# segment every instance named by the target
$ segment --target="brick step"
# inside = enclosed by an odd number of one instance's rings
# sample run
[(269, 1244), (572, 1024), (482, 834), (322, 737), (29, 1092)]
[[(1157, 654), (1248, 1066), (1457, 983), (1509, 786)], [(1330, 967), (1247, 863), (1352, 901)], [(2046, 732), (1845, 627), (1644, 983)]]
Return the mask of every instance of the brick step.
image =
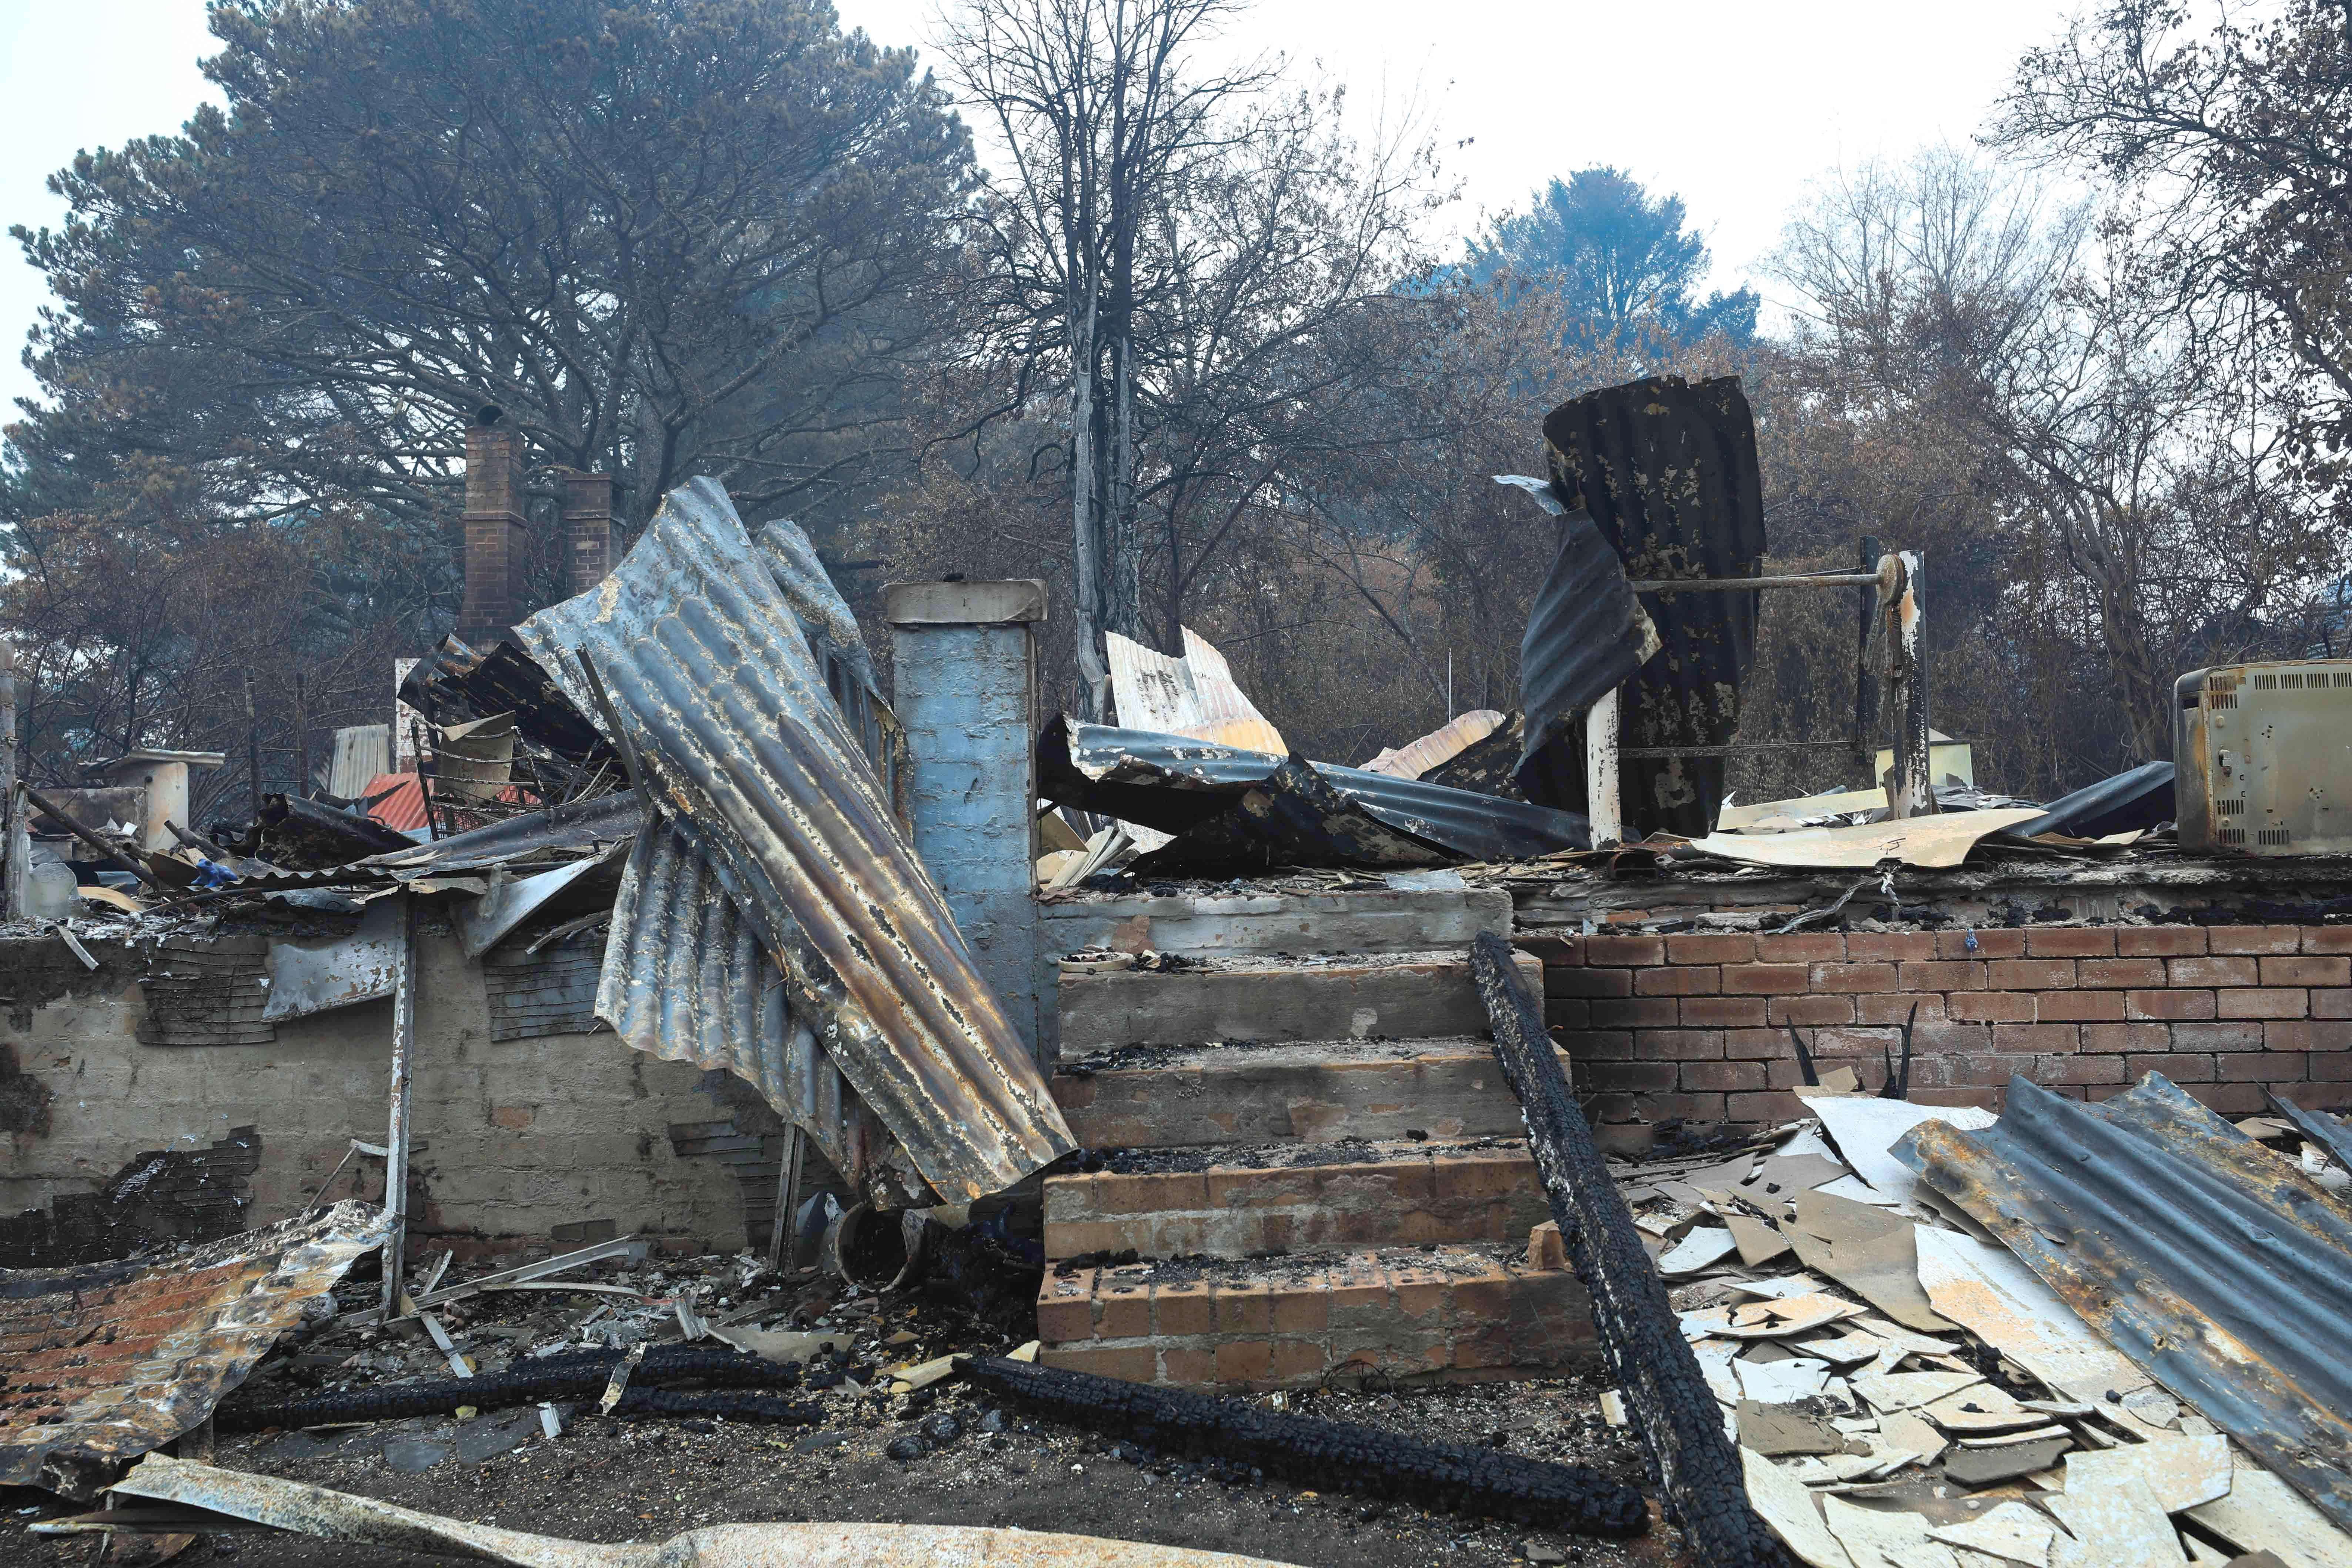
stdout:
[(1064, 1062), (1051, 1087), (1074, 1135), (1084, 1148), (1156, 1148), (1219, 1144), (1405, 1138), (1415, 1132), (1441, 1141), (1517, 1135), (1523, 1129), (1521, 1112), (1485, 1038), (1402, 1041), (1340, 1040), (1255, 1045), (1138, 1047)]
[[(1485, 1034), (1487, 1021), (1464, 952), (1456, 950), (1355, 956), (1335, 961), (1253, 955), (1202, 958), (1176, 970), (1118, 967), (1119, 960), (1060, 963), (1058, 991), (1059, 1050), (1064, 1057), (1129, 1046), (1190, 1045), (1234, 1040), (1264, 1042), (1381, 1039), (1393, 1040), (1449, 1039)], [(1541, 960), (1522, 954), (1521, 967), (1532, 988), (1542, 988)]]
[(1598, 1354), (1588, 1296), (1571, 1272), (1560, 1268), (1529, 1268), (1523, 1246), (1368, 1249), (1322, 1258), (1284, 1258), (1247, 1263), (1193, 1262), (1145, 1264), (1045, 1276), (1037, 1312), (1043, 1363), (1133, 1381), (1247, 1392), (1381, 1378), (1426, 1383), (1557, 1376), (1582, 1369)]
[(1396, 1143), (1303, 1144), (1110, 1153), (1108, 1170), (1047, 1177), (1044, 1184), (1044, 1243), (1049, 1260), (1132, 1250), (1148, 1259), (1207, 1257), (1237, 1260), (1270, 1254), (1368, 1247), (1518, 1241), (1551, 1216), (1525, 1142), (1492, 1140), (1472, 1145)]

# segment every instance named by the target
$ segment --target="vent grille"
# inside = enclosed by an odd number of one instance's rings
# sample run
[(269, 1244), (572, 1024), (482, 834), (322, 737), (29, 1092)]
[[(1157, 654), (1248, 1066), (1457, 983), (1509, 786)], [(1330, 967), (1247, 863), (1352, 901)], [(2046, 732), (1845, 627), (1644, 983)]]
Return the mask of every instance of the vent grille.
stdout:
[(2204, 693), (2204, 705), (2209, 709), (2235, 709), (2239, 704), (2233, 691), (2209, 689)]
[(2281, 846), (2288, 844), (2291, 841), (2290, 830), (2280, 827), (2258, 830), (2255, 834), (2255, 841), (2260, 845)]
[(2217, 800), (2214, 803), (2215, 813), (2221, 816), (2234, 816), (2244, 815), (2246, 809), (2246, 802), (2242, 798)]
[(2242, 845), (2246, 842), (2247, 833), (2245, 829), (2238, 827), (2223, 827), (2216, 830), (2214, 837), (2217, 842), (2227, 845)]

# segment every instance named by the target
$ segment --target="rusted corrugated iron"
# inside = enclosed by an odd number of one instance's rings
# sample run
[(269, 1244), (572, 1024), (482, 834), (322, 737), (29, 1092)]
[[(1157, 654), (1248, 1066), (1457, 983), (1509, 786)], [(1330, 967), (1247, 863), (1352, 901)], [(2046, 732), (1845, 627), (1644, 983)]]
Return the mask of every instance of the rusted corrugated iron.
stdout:
[(1387, 774), (1224, 747), (1205, 741), (1079, 723), (1062, 716), (1049, 724), (1039, 743), (1039, 788), (1049, 800), (1175, 834), (1175, 841), (1136, 862), (1139, 871), (1316, 866), (1409, 867), (1526, 858), (1588, 846), (1587, 824), (1577, 815)]
[[(1542, 426), (1552, 486), (1567, 509), (1587, 512), (1633, 580), (1725, 579), (1757, 575), (1766, 549), (1754, 424), (1737, 377), (1690, 384), (1679, 377), (1660, 377), (1588, 393), (1554, 409)], [(1738, 591), (1640, 595), (1663, 646), (1622, 687), (1621, 745), (1628, 748), (1728, 745), (1738, 726), (1740, 685), (1752, 659), (1757, 618), (1757, 595)], [(1707, 832), (1722, 793), (1723, 758), (1626, 758), (1622, 774), (1625, 820), (1634, 836), (1663, 830), (1693, 837)], [(1529, 701), (1528, 739), (1539, 745), (1523, 761), (1521, 781), (1532, 799), (1572, 810), (1583, 806), (1581, 756), (1546, 760), (1542, 755), (1581, 744), (1575, 734), (1547, 737)], [(1540, 660), (1521, 677), (1531, 689), (1549, 689), (1549, 671)], [(1563, 640), (1559, 653), (1581, 662), (1591, 652)]]
[(346, 1200), (315, 1219), (283, 1223), (152, 1262), (113, 1261), (67, 1269), (0, 1272), (0, 1484), (40, 1486), (79, 1500), (94, 1496), (131, 1459), (201, 1425), (221, 1397), (237, 1386), (284, 1331), (301, 1322), (356, 1260), (385, 1241), (384, 1217), (372, 1206)]
[(580, 667), (583, 656), (609, 696), (624, 746), (646, 770), (656, 805), (723, 878), (739, 912), (783, 976), (790, 1004), (933, 1188), (952, 1200), (998, 1192), (1075, 1146), (1040, 1073), (998, 1001), (977, 974), (941, 897), (910, 849), (857, 737), (831, 696), (791, 602), (717, 482), (700, 479), (672, 494), (620, 567), (596, 589), (532, 617), (517, 634), (581, 712), (599, 708)]
[(631, 1047), (658, 1057), (730, 1071), (752, 1085), (776, 1112), (803, 1127), (853, 1186), (889, 1208), (920, 1201), (925, 1185), (887, 1129), (858, 1096), (806, 1023), (793, 1018), (782, 976), (722, 883), (724, 875), (668, 823), (638, 840), (625, 871), (596, 997), (596, 1010)]
[(2344, 1526), (2352, 1527), (2352, 1206), (2154, 1072), (2126, 1092), (2096, 1104), (2078, 1103), (2013, 1076), (2000, 1121), (1979, 1133), (1927, 1122), (1895, 1146), (1897, 1157), (1985, 1225), (2096, 1331)]
[(477, 829), (425, 843), (414, 844), (358, 862), (353, 870), (377, 870), (401, 876), (427, 873), (453, 873), (540, 858), (553, 863), (582, 851), (592, 853), (633, 837), (643, 822), (644, 806), (634, 791), (624, 789), (580, 801), (566, 803), (497, 821)]

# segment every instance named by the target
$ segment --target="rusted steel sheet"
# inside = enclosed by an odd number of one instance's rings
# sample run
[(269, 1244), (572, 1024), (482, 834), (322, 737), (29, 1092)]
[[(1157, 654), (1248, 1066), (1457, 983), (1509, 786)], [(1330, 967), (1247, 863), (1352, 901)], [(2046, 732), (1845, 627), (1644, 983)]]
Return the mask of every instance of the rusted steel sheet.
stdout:
[(747, 1523), (702, 1527), (656, 1543), (590, 1543), (512, 1531), (433, 1514), (276, 1477), (230, 1470), (157, 1455), (147, 1458), (114, 1490), (115, 1495), (174, 1504), (313, 1538), (433, 1555), (455, 1556), (524, 1568), (1280, 1568), (1265, 1560), (1152, 1544), (1050, 1532), (961, 1526), (850, 1523)]
[(2012, 1077), (2001, 1118), (1982, 1133), (1926, 1123), (1895, 1146), (1895, 1155), (1984, 1224), (2098, 1333), (2324, 1510), (2339, 1527), (2352, 1527), (2352, 1206), (2156, 1074), (2097, 1105), (2076, 1102)]
[(730, 1071), (753, 1086), (777, 1113), (803, 1128), (851, 1185), (886, 1208), (921, 1202), (926, 1184), (874, 1113), (864, 1103), (806, 1022), (793, 1017), (783, 979), (724, 884), (724, 875), (669, 824), (641, 837), (625, 871), (596, 997), (596, 1011), (630, 1046), (655, 1056)]
[(383, 1244), (387, 1229), (380, 1210), (347, 1200), (318, 1218), (236, 1236), (155, 1262), (114, 1261), (66, 1269), (0, 1270), (0, 1483), (39, 1486), (81, 1500), (96, 1495), (130, 1460), (201, 1425), (221, 1397), (237, 1386), (284, 1331), (313, 1312), (331, 1310), (320, 1301), (358, 1258)]
[(2274, 1092), (2266, 1096), (2273, 1110), (2288, 1120), (2307, 1141), (2316, 1145), (2338, 1167), (2352, 1168), (2352, 1128), (2338, 1117), (2318, 1110), (2305, 1108)]
[(1588, 846), (1585, 819), (1572, 814), (1372, 771), (1237, 749), (1184, 737), (1082, 724), (1062, 716), (1047, 726), (1039, 746), (1039, 788), (1047, 800), (1176, 834), (1174, 841), (1135, 862), (1139, 870), (1306, 866), (1412, 867), (1525, 858)]
[[(1548, 463), (1554, 490), (1570, 511), (1585, 510), (1633, 580), (1726, 579), (1758, 575), (1766, 549), (1755, 426), (1737, 377), (1690, 384), (1679, 377), (1661, 377), (1591, 392), (1559, 406), (1543, 422)], [(1639, 596), (1663, 645), (1626, 684), (1621, 711), (1623, 747), (1722, 746), (1732, 740), (1739, 712), (1739, 688), (1752, 658), (1757, 618), (1755, 593), (1714, 591)], [(1724, 762), (1717, 758), (1627, 758), (1622, 778), (1627, 828), (1636, 835), (1663, 830), (1694, 837), (1707, 831), (1721, 796)], [(1520, 780), (1534, 800), (1571, 809), (1582, 806), (1580, 756), (1545, 764), (1543, 751), (1580, 743), (1570, 734), (1525, 758)], [(1528, 738), (1545, 738), (1530, 700)]]
[(700, 479), (671, 494), (631, 552), (598, 589), (534, 615), (517, 634), (582, 712), (597, 711), (578, 662), (584, 654), (608, 694), (628, 744), (646, 769), (657, 809), (723, 876), (742, 917), (782, 975), (789, 1002), (932, 1187), (950, 1201), (998, 1192), (1075, 1146), (1043, 1078), (997, 999), (976, 973), (942, 898), (908, 844), (881, 783), (827, 687), (791, 603), (719, 484)]

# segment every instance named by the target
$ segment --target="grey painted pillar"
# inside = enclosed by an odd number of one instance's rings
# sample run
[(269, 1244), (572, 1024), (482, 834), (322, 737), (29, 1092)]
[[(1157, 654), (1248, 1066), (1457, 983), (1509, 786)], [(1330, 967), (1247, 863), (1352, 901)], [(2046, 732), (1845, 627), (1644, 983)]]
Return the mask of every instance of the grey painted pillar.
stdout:
[(1040, 580), (896, 583), (886, 590), (885, 616), (892, 628), (897, 716), (905, 727), (910, 779), (907, 796), (916, 849), (941, 892), (983, 977), (995, 988), (1014, 1027), (1034, 1052), (1038, 1046), (1034, 801), (1036, 718), (1034, 625), (1045, 619), (1046, 590)]

